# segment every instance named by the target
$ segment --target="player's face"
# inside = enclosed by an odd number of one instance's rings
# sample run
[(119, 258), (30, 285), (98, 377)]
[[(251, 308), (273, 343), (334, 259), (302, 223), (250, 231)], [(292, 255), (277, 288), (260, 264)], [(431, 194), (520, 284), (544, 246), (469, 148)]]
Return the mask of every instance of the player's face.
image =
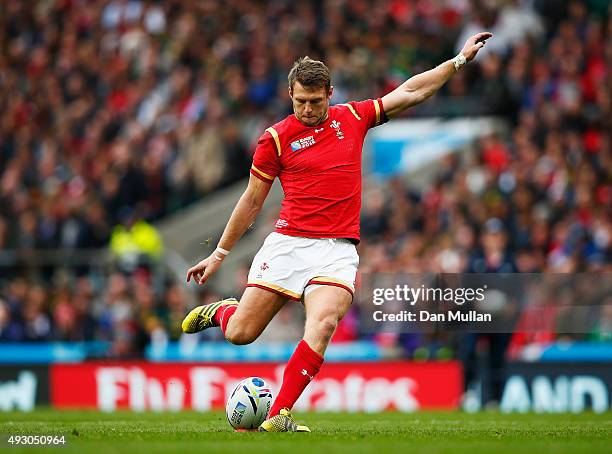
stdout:
[(294, 82), (293, 89), (289, 88), (289, 96), (291, 97), (295, 116), (301, 123), (307, 126), (316, 126), (326, 119), (328, 111), (330, 99), (333, 91), (333, 86), (328, 91), (324, 88), (307, 89), (298, 82)]

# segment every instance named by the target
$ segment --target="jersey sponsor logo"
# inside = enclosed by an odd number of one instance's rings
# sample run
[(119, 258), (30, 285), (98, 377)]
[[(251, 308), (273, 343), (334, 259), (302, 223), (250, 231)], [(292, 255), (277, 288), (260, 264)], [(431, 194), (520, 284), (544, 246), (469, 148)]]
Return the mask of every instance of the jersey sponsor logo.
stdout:
[(344, 139), (344, 135), (340, 128), (341, 124), (342, 123), (335, 120), (333, 120), (330, 125), (336, 132), (336, 135), (338, 139)]
[(315, 140), (313, 135), (296, 140), (290, 144), (292, 151), (297, 151), (311, 146), (315, 144)]
[(282, 219), (278, 219), (275, 224), (276, 229), (277, 228), (281, 228), (289, 226), (287, 221)]

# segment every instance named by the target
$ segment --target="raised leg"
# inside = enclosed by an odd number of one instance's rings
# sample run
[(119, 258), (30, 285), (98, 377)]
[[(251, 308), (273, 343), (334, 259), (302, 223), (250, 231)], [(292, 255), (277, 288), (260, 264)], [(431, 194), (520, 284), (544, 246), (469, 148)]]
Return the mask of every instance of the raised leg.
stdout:
[(247, 287), (235, 311), (228, 320), (223, 321), (225, 326), (224, 333), (225, 338), (230, 342), (237, 345), (242, 345), (250, 343), (257, 339), (272, 319), (284, 305), (287, 300), (285, 297), (263, 289), (255, 287)]

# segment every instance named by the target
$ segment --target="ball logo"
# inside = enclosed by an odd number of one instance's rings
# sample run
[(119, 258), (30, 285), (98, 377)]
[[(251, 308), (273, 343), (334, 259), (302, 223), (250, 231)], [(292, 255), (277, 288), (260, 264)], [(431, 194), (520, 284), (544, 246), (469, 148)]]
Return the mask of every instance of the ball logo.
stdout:
[(260, 390), (259, 391), (258, 398), (261, 398), (268, 397), (272, 398), (272, 394), (269, 388), (264, 388)]
[(231, 418), (231, 421), (237, 425), (241, 423), (239, 422), (241, 421), (247, 407), (243, 404), (239, 402), (238, 402), (235, 408)]

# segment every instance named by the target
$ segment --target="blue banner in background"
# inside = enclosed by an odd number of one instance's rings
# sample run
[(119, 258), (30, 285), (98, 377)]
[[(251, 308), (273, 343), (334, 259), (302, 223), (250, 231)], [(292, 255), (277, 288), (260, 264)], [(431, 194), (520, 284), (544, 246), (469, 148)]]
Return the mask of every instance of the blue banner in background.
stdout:
[[(224, 342), (199, 342), (186, 341), (157, 344), (150, 344), (145, 348), (144, 359), (155, 362), (185, 361), (192, 362), (286, 362), (295, 349), (295, 343), (258, 343), (241, 346), (237, 346)], [(109, 354), (111, 346), (110, 342), (95, 341), (78, 343), (0, 343), (0, 364), (32, 364), (77, 363), (92, 359), (115, 359)], [(612, 343), (608, 342), (561, 342), (530, 349), (529, 357), (525, 359), (529, 362), (595, 362), (612, 363)], [(391, 358), (385, 349), (372, 341), (357, 341), (342, 343), (331, 343), (326, 352), (326, 361), (333, 362), (356, 361), (377, 361)]]
[(90, 341), (92, 342), (71, 343), (67, 342), (49, 343), (8, 343), (0, 344), (0, 363), (9, 364), (47, 364), (57, 362), (63, 362), (67, 363), (84, 361), (88, 358), (99, 358), (108, 357), (108, 352), (110, 348), (110, 343), (99, 341)]
[(431, 119), (416, 119), (395, 121), (382, 128), (376, 128), (370, 134), (368, 139), (369, 157), (369, 171), (377, 177), (388, 178), (402, 174), (414, 172), (448, 154), (456, 152), (478, 139), (500, 129), (494, 120), (486, 118), (476, 118), (474, 119), (455, 119), (451, 120)]
[[(296, 347), (296, 343), (284, 343), (254, 344), (238, 346), (224, 342), (212, 343), (175, 342), (163, 345), (150, 345), (146, 348), (145, 355), (146, 359), (157, 362), (176, 361), (241, 362), (284, 362), (288, 360)], [(331, 344), (325, 353), (326, 361), (334, 362), (349, 361), (374, 361), (383, 359), (383, 353), (381, 348), (373, 342), (367, 341), (357, 341), (347, 343)]]
[(559, 342), (548, 346), (543, 349), (538, 361), (545, 362), (571, 361), (574, 362), (612, 362), (612, 343), (608, 342), (595, 343), (593, 342)]

